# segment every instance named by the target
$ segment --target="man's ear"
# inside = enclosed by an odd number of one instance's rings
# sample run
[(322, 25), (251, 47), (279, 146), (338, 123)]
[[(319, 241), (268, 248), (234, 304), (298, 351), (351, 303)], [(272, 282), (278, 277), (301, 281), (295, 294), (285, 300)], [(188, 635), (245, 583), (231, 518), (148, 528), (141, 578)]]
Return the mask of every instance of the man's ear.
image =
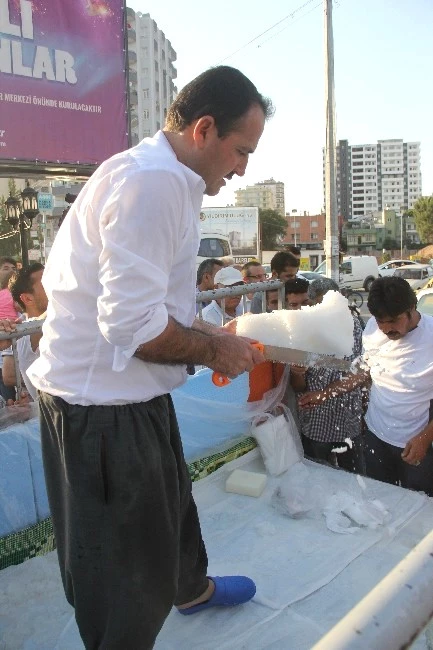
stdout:
[(27, 293), (24, 293), (20, 294), (20, 299), (23, 304), (27, 307), (27, 305), (33, 302), (33, 298), (32, 294)]
[(212, 116), (207, 115), (198, 119), (194, 127), (193, 134), (193, 138), (195, 143), (199, 148), (203, 148), (208, 140), (212, 132), (216, 131), (215, 121)]

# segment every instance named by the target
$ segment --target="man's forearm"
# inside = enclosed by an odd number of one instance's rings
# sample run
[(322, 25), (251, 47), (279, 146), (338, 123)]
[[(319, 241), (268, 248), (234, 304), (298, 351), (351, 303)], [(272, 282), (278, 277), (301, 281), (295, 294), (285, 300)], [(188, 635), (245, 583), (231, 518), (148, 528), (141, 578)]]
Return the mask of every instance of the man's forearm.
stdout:
[(209, 336), (213, 336), (217, 334), (221, 334), (222, 333), (219, 327), (210, 323), (204, 321), (198, 318), (196, 318), (193, 323), (191, 327), (192, 330), (197, 331)]
[(173, 318), (169, 317), (168, 323), (166, 329), (157, 337), (151, 341), (140, 345), (135, 352), (135, 356), (144, 361), (163, 364), (198, 364), (209, 365), (212, 361), (215, 355), (216, 350), (208, 334), (200, 328), (195, 327), (189, 328), (185, 327), (179, 323)]
[(369, 372), (363, 371), (359, 371), (358, 373), (349, 375), (340, 380), (333, 382), (323, 389), (323, 392), (325, 399), (332, 398), (351, 391), (361, 386), (365, 385), (369, 382), (370, 378)]

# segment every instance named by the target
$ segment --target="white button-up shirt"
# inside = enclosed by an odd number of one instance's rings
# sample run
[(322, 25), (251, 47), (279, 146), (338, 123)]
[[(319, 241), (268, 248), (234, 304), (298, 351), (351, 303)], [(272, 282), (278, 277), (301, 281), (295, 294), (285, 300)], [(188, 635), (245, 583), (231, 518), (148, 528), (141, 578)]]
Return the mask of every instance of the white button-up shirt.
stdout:
[(202, 178), (179, 162), (163, 133), (159, 132), (154, 138), (147, 138), (134, 148), (116, 155), (101, 165), (81, 191), (57, 235), (44, 272), (43, 284), (50, 299), (40, 345), (40, 357), (27, 371), (36, 388), (76, 404), (121, 404), (145, 401), (170, 391), (184, 382), (186, 377), (185, 366), (147, 363), (133, 356), (138, 346), (152, 340), (165, 330), (170, 315), (183, 325), (191, 326), (195, 315), (196, 257), (199, 245), (199, 216), (205, 185)]

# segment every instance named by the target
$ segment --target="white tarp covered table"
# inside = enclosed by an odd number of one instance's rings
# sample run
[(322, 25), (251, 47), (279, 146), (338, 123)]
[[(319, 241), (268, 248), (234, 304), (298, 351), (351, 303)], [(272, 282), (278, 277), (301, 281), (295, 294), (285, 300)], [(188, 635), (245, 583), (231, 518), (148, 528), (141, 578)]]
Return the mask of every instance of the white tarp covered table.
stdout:
[[(224, 486), (226, 477), (236, 467), (258, 471), (265, 471), (256, 450), (222, 468), (193, 486), (209, 557), (209, 574), (245, 573), (257, 582), (257, 594), (252, 602), (234, 609), (212, 609), (191, 617), (183, 617), (173, 610), (168, 618), (155, 645), (157, 650), (262, 649), (300, 650), (309, 648), (343, 616), (433, 528), (433, 501), (422, 495), (371, 480), (365, 480), (367, 497), (379, 499), (391, 513), (387, 525), (376, 530), (363, 528), (352, 535), (342, 535), (329, 531), (319, 508), (305, 518), (289, 519), (270, 506), (271, 495), (281, 478), (270, 479), (263, 495), (258, 499), (225, 493)], [(5, 650), (29, 649), (36, 650), (83, 650), (71, 611), (64, 598), (54, 553), (0, 572), (0, 647)], [(343, 490), (356, 496), (362, 491), (355, 476), (306, 462), (308, 477), (315, 489), (319, 499)], [(424, 633), (415, 644), (419, 649), (427, 647)]]

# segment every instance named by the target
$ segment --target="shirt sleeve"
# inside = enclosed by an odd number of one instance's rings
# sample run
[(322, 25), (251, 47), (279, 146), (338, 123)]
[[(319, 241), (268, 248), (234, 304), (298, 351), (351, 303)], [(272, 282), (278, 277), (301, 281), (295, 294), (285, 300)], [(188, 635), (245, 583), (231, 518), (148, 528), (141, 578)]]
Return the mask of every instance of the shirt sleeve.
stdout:
[(163, 332), (168, 322), (168, 314), (165, 302), (171, 269), (182, 231), (182, 198), (185, 194), (181, 179), (167, 172), (138, 170), (111, 187), (109, 192), (104, 188), (109, 197), (100, 207), (100, 234), (102, 247), (100, 255), (99, 274), (101, 293), (97, 302), (99, 329), (108, 342), (115, 346), (113, 370), (120, 371), (124, 369), (140, 344), (151, 341)]

